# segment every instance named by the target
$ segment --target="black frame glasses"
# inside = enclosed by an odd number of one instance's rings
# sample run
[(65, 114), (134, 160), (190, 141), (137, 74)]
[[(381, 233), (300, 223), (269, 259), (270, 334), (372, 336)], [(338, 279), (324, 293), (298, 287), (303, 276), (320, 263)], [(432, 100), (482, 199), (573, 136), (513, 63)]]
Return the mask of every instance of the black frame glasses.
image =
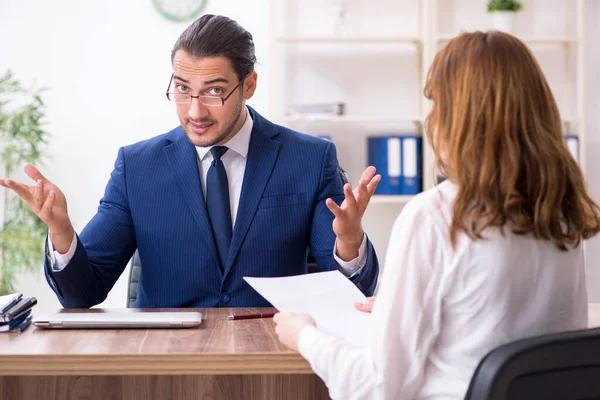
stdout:
[(183, 93), (169, 92), (174, 77), (174, 73), (172, 73), (166, 93), (166, 96), (169, 101), (174, 102), (178, 104), (191, 104), (193, 98), (198, 99), (203, 106), (215, 107), (219, 107), (224, 105), (226, 100), (236, 91), (245, 80), (247, 76), (242, 79), (232, 90), (229, 94), (224, 97), (216, 96), (194, 95)]

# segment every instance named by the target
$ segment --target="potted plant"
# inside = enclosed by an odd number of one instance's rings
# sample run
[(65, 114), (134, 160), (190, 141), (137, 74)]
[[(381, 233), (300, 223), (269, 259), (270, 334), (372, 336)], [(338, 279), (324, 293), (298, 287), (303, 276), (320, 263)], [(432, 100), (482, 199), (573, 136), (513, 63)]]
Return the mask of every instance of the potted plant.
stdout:
[[(45, 115), (45, 106), (41, 97), (42, 90), (25, 88), (17, 81), (9, 70), (0, 79), (0, 174), (0, 178), (9, 178), (26, 163), (41, 164), (49, 135), (43, 128), (43, 119)], [(1, 197), (0, 222), (0, 295), (14, 292), (17, 274), (42, 268), (44, 239), (47, 233), (47, 227), (29, 208), (21, 199), (8, 189), (4, 189)]]
[(489, 13), (491, 13), (493, 21), (493, 25), (495, 29), (509, 33), (514, 33), (514, 25), (517, 12), (522, 8), (522, 2), (515, 0), (489, 0), (487, 8)]

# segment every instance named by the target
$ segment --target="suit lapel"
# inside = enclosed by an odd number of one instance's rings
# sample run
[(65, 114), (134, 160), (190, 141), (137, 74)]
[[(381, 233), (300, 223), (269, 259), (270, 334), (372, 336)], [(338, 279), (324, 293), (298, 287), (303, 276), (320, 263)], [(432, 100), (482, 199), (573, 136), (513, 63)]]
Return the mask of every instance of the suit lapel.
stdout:
[(164, 148), (164, 152), (185, 200), (190, 209), (195, 220), (204, 234), (201, 235), (212, 254), (215, 261), (215, 266), (219, 266), (219, 260), (210, 222), (207, 212), (202, 191), (197, 158), (197, 153), (195, 148), (185, 135), (181, 127), (180, 127), (170, 133), (168, 138), (175, 141)]
[(277, 134), (276, 126), (263, 118), (251, 108), (248, 107), (253, 118), (253, 125), (240, 197), (237, 215), (232, 236), (232, 240), (224, 273), (226, 277), (236, 258), (256, 212), (264, 191), (276, 162), (279, 151), (280, 143), (270, 138)]

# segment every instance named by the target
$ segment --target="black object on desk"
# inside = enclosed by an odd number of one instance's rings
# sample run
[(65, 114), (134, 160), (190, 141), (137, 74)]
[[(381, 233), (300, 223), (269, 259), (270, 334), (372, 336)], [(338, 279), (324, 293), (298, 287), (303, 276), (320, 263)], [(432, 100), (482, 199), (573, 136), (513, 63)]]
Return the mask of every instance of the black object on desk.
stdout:
[(28, 310), (33, 307), (37, 303), (37, 299), (34, 297), (28, 297), (26, 298), (22, 298), (15, 304), (6, 311), (0, 314), (0, 322), (7, 323), (11, 321), (16, 317), (23, 313), (24, 311)]

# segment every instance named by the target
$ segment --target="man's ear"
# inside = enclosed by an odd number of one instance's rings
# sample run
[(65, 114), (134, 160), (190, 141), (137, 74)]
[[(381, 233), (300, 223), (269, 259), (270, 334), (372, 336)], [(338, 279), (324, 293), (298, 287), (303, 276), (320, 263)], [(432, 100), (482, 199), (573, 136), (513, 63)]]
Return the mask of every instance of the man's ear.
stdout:
[(251, 72), (246, 78), (244, 82), (244, 99), (247, 100), (253, 97), (255, 91), (257, 86), (257, 75), (256, 71)]

